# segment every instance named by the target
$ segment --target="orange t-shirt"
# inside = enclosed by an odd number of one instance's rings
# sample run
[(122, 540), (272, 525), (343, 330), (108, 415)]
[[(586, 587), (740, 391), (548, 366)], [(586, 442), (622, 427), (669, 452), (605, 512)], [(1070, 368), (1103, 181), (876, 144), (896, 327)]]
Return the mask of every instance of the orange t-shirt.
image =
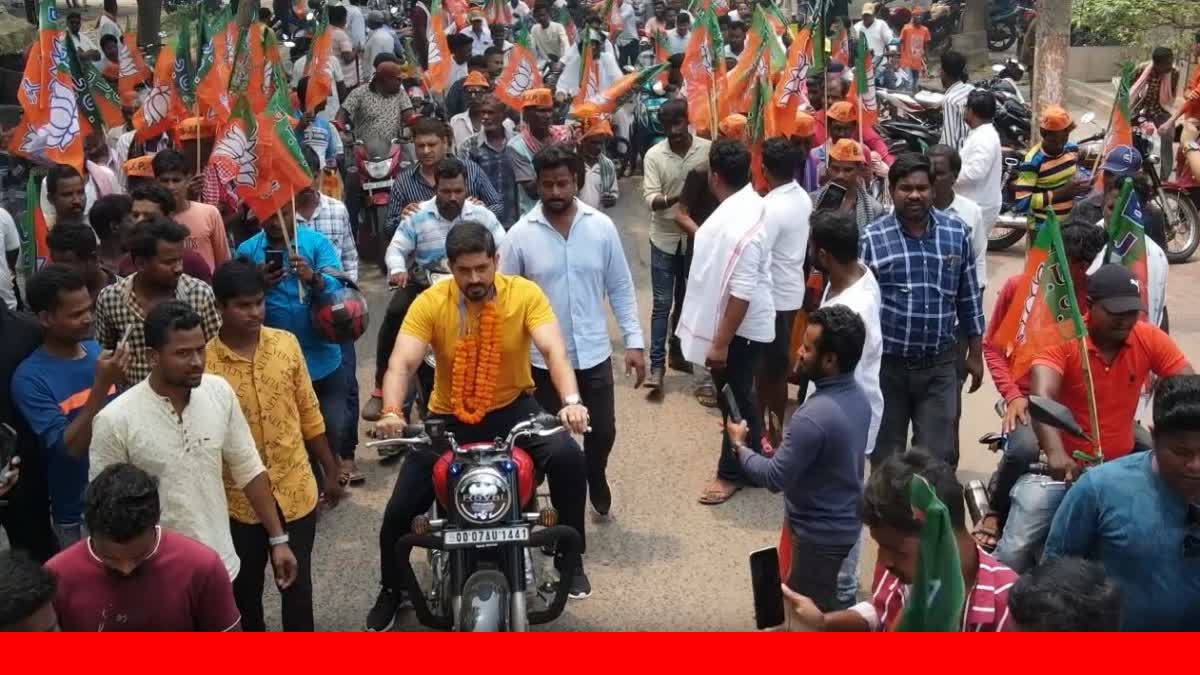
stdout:
[(925, 67), (925, 61), (924, 57), (926, 48), (931, 39), (930, 31), (927, 27), (908, 24), (902, 28), (900, 40), (900, 67), (924, 71)]
[(190, 234), (185, 243), (185, 248), (193, 250), (203, 258), (210, 268), (214, 270), (231, 257), (226, 231), (223, 220), (217, 208), (208, 204), (192, 201), (186, 210), (175, 212), (172, 217), (177, 222), (188, 228)]
[[(1138, 321), (1112, 363), (1106, 363), (1089, 336), (1087, 347), (1096, 402), (1102, 447), (1106, 461), (1129, 454), (1134, 444), (1133, 424), (1141, 391), (1150, 372), (1162, 378), (1174, 375), (1189, 365), (1187, 359), (1170, 337), (1158, 327), (1144, 321)], [(1069, 341), (1048, 350), (1034, 359), (1033, 367), (1046, 366), (1062, 376), (1058, 401), (1070, 409), (1077, 423), (1085, 430), (1091, 429), (1085, 379), (1082, 370), (1079, 346), (1076, 341)], [(1095, 454), (1084, 439), (1062, 432), (1064, 448), (1069, 454), (1076, 449)]]

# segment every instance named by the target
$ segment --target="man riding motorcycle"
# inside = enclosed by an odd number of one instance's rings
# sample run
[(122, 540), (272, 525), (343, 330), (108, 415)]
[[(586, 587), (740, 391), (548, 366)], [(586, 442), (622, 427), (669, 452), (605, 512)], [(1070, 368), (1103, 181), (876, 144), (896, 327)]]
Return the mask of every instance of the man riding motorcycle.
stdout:
[[(1150, 373), (1160, 377), (1194, 372), (1183, 354), (1165, 332), (1140, 318), (1143, 306), (1139, 288), (1131, 272), (1122, 265), (1106, 264), (1088, 278), (1086, 325), (1088, 333), (1086, 343), (1099, 437), (1088, 441), (1034, 420), (1032, 426), (1039, 446), (1046, 456), (1051, 476), (1026, 476), (1014, 487), (1009, 521), (997, 545), (996, 558), (1020, 573), (1032, 567), (1041, 552), (1052, 520), (1069, 484), (1103, 451), (1102, 459), (1109, 460), (1151, 447), (1146, 434), (1135, 427), (1134, 420), (1142, 388)], [(1030, 393), (1065, 404), (1082, 429), (1092, 428), (1085, 376), (1078, 343), (1069, 341), (1040, 353), (1033, 362)]]
[[(1030, 464), (1038, 460), (1039, 449), (1028, 415), (1030, 376), (1026, 374), (1018, 380), (1013, 376), (1011, 359), (1005, 354), (1004, 347), (996, 342), (995, 335), (1014, 302), (1024, 279), (1024, 272), (1008, 277), (999, 291), (983, 343), (983, 352), (991, 377), (1006, 406), (1001, 431), (1007, 435), (1007, 443), (990, 490), (989, 512), (977, 526), (974, 536), (988, 551), (996, 546), (1001, 526), (1007, 518), (1010, 504), (1010, 493), (1017, 480), (1028, 471)], [(1085, 305), (1087, 294), (1087, 271), (1108, 241), (1103, 229), (1087, 224), (1071, 224), (1063, 229), (1062, 237), (1077, 301), (1080, 306)]]
[[(588, 410), (581, 405), (579, 391), (559, 326), (546, 296), (537, 285), (523, 278), (497, 274), (497, 245), (486, 227), (470, 221), (453, 226), (444, 244), (454, 282), (441, 282), (419, 296), (411, 305), (392, 352), (383, 384), (384, 409), (375, 429), (379, 437), (394, 437), (404, 429), (406, 421), (401, 407), (409, 379), (423, 361), (428, 345), (433, 347), (439, 365), (429, 403), (430, 417), (442, 419), (460, 444), (487, 442), (505, 435), (518, 422), (542, 411), (534, 399), (530, 359), (530, 342), (542, 353), (563, 408), (556, 414), (573, 433), (583, 434), (588, 426)], [(368, 617), (369, 630), (388, 630), (402, 600), (394, 544), (409, 531), (412, 518), (427, 511), (435, 498), (431, 475), (437, 454), (418, 449), (406, 457), (384, 515), (380, 536), (382, 589)], [(563, 522), (584, 535), (584, 513), (587, 488), (584, 456), (577, 444), (562, 435), (531, 438), (522, 447), (548, 477), (552, 502)], [(581, 551), (559, 550), (554, 563), (561, 575), (571, 575), (570, 597), (580, 599), (590, 595), (590, 585), (583, 571)]]

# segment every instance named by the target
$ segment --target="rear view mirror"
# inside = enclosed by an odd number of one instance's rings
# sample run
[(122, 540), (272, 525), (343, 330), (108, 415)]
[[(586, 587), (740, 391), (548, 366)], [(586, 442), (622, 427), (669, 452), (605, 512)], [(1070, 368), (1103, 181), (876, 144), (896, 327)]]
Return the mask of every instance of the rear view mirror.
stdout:
[(1041, 423), (1083, 438), (1088, 441), (1092, 440), (1086, 432), (1076, 422), (1073, 415), (1067, 407), (1054, 400), (1034, 395), (1029, 395), (1029, 412), (1033, 419)]

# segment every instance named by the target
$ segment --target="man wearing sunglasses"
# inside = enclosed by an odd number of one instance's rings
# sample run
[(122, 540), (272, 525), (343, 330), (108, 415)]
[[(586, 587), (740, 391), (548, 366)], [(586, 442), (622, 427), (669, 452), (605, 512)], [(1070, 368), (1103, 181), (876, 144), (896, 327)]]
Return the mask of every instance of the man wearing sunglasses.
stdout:
[(1166, 377), (1156, 386), (1153, 413), (1153, 451), (1136, 452), (1087, 471), (1067, 493), (1054, 518), (1045, 548), (1045, 560), (1069, 556), (1089, 558), (1103, 564), (1110, 577), (1122, 591), (1122, 631), (1172, 631), (1193, 630), (1200, 625), (1200, 375), (1189, 374)]

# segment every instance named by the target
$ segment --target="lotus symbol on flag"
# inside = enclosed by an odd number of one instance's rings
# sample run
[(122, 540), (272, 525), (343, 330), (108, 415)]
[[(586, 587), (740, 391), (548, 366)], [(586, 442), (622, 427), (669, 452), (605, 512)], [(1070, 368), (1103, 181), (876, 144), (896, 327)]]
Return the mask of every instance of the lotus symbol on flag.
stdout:
[(427, 60), (428, 66), (431, 71), (436, 64), (440, 64), (443, 58), (438, 42), (431, 29), (428, 38), (428, 56)]
[(24, 91), (25, 97), (33, 106), (37, 106), (40, 89), (40, 85), (27, 79), (23, 79), (21, 85)]
[(170, 93), (167, 85), (159, 85), (150, 90), (144, 102), (142, 109), (142, 114), (147, 127), (153, 127), (166, 118), (170, 104)]
[(50, 89), (50, 114), (45, 129), (49, 130), (45, 140), (46, 146), (64, 152), (76, 139), (80, 132), (76, 98), (73, 91), (56, 79), (52, 81)]
[(512, 77), (506, 92), (509, 96), (519, 96), (532, 85), (533, 73), (532, 66), (528, 60), (522, 59)]
[(138, 72), (131, 53), (124, 41), (118, 41), (118, 45), (119, 77), (123, 77), (136, 76)]
[(784, 86), (784, 91), (780, 101), (785, 104), (790, 102), (792, 96), (799, 96), (806, 82), (809, 68), (809, 64), (806, 58), (801, 57), (795, 67), (788, 73), (789, 77)]
[(212, 157), (220, 179), (225, 182), (235, 182), (238, 187), (244, 186), (252, 188), (256, 185), (257, 173), (256, 169), (257, 155), (255, 151), (256, 140), (254, 136), (247, 136), (244, 129), (239, 125), (234, 124), (230, 126), (221, 139), (216, 143), (212, 152)]

